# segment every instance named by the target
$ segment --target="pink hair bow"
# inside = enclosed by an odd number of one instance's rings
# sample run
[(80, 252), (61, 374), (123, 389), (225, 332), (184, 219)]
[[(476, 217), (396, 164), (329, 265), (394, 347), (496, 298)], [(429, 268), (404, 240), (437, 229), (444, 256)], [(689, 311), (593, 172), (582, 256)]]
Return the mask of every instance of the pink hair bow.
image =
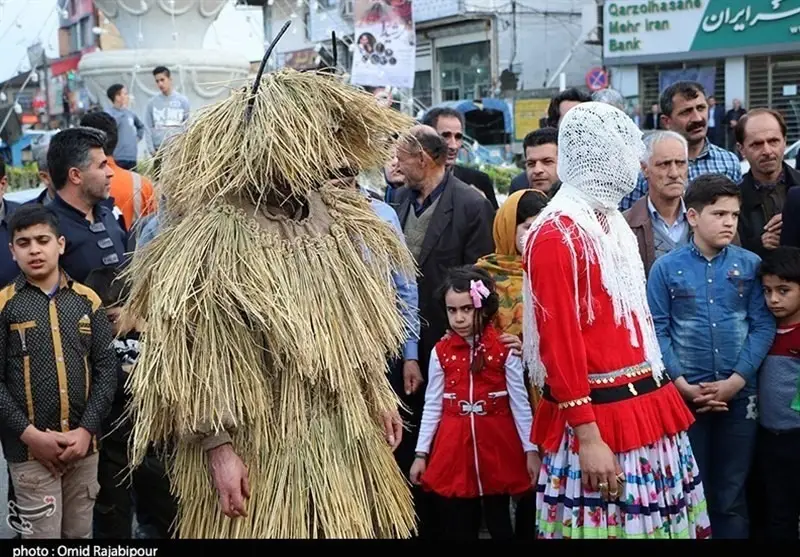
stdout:
[(472, 280), (470, 284), (470, 294), (472, 298), (473, 302), (473, 306), (476, 308), (482, 308), (482, 299), (489, 296), (490, 292), (483, 282), (479, 280), (478, 281)]

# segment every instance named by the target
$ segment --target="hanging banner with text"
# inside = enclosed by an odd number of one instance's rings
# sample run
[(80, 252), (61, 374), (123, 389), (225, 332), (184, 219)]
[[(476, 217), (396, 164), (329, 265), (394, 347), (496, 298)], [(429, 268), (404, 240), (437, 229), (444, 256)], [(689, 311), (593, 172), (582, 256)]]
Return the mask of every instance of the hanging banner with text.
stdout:
[(356, 85), (379, 87), (413, 88), (414, 84), (416, 53), (415, 27), (412, 14), (412, 0), (354, 0), (354, 28), (355, 48), (351, 73), (351, 82)]
[(621, 0), (604, 3), (604, 58), (615, 62), (625, 58), (669, 54), (678, 54), (713, 50), (718, 51), (743, 49), (748, 47), (794, 43), (800, 45), (800, 0), (671, 0), (667, 1), (647, 0)]

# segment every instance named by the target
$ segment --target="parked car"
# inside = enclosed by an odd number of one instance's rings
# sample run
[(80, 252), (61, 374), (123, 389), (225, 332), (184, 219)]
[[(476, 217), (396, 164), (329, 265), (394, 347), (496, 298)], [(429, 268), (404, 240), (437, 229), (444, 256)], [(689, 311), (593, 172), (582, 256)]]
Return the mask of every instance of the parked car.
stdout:
[[(793, 168), (795, 168), (798, 154), (800, 151), (800, 141), (798, 141), (787, 147), (784, 153), (784, 160), (787, 164)], [(741, 161), (741, 170), (743, 175), (750, 171), (750, 163), (746, 160)]]

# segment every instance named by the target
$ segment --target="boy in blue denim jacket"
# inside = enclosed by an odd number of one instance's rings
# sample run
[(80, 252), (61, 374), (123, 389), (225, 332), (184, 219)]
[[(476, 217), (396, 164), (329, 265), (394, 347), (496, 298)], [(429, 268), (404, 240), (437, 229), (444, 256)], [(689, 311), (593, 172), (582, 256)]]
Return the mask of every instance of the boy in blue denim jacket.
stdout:
[(648, 284), (648, 298), (667, 372), (698, 418), (688, 432), (707, 496), (712, 533), (715, 538), (742, 539), (749, 537), (749, 522), (744, 489), (752, 460), (757, 430), (757, 372), (772, 344), (776, 331), (776, 321), (767, 308), (758, 274), (760, 257), (731, 243), (736, 233), (741, 200), (738, 186), (723, 174), (707, 174), (694, 179), (684, 199), (693, 236), (688, 244), (658, 259), (652, 269)]

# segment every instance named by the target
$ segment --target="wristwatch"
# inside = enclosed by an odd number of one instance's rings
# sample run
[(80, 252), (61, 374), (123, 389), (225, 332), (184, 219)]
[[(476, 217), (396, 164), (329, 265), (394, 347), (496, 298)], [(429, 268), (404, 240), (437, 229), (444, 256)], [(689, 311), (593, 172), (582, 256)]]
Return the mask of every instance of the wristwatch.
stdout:
[(415, 454), (415, 458), (426, 460), (427, 460), (428, 456), (427, 453), (421, 452), (416, 452)]

